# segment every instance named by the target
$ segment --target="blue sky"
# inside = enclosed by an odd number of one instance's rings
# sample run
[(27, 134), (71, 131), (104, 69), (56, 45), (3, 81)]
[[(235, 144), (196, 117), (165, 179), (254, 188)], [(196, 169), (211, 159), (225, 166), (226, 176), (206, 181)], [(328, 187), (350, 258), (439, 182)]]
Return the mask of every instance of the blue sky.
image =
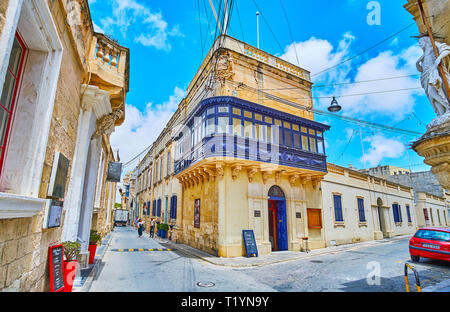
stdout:
[[(120, 149), (121, 161), (127, 162), (155, 140), (175, 110), (213, 41), (214, 31), (216, 26), (208, 0), (181, 1), (177, 0), (90, 0), (91, 15), (96, 29), (118, 40), (121, 44), (130, 48), (130, 90), (127, 96), (126, 121), (111, 137), (111, 145)], [(288, 0), (235, 0), (229, 34), (256, 47), (256, 3), (260, 11), (260, 49), (297, 64), (314, 74), (339, 63), (362, 52), (413, 23), (412, 17), (403, 7), (407, 0), (380, 0), (380, 25), (368, 25), (367, 16), (374, 10), (366, 8), (370, 0), (326, 0), (310, 1)], [(317, 87), (313, 89), (314, 103), (316, 109), (326, 110), (331, 101), (329, 97), (335, 95), (343, 109), (339, 114), (354, 118), (398, 127), (423, 133), (435, 114), (422, 89), (415, 64), (421, 53), (414, 36), (418, 34), (417, 25), (412, 25), (403, 32), (356, 58), (322, 74), (314, 76), (313, 81)], [(331, 125), (331, 130), (326, 133), (328, 161), (344, 166), (351, 164), (359, 169), (389, 164), (408, 168), (410, 163), (413, 171), (429, 170), (418, 155), (407, 146), (415, 137), (358, 126), (333, 117), (316, 115), (317, 120)], [(352, 95), (386, 91), (408, 89), (403, 91), (356, 96)], [(355, 82), (395, 77), (391, 79), (360, 83)], [(289, 21), (289, 28), (284, 14), (283, 6)], [(213, 0), (217, 10), (220, 1)], [(318, 87), (331, 84), (339, 84), (329, 87)]]

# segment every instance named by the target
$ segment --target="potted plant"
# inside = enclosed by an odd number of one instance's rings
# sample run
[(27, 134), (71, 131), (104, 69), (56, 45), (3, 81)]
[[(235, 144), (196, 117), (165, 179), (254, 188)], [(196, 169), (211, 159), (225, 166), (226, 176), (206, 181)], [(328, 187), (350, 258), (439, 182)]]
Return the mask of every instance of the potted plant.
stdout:
[(158, 224), (157, 226), (159, 234), (160, 237), (162, 238), (166, 238), (166, 234), (169, 228), (168, 224)]
[(97, 243), (101, 240), (101, 235), (99, 235), (97, 231), (93, 230), (92, 229), (90, 233), (89, 244), (89, 254), (90, 252), (89, 259), (89, 264), (93, 264), (94, 263), (95, 255), (97, 247)]
[(72, 290), (73, 284), (75, 277), (78, 260), (77, 259), (81, 249), (80, 243), (76, 242), (67, 241), (62, 243), (65, 259), (63, 262), (63, 272), (64, 284), (65, 284), (64, 288), (64, 292), (71, 292)]

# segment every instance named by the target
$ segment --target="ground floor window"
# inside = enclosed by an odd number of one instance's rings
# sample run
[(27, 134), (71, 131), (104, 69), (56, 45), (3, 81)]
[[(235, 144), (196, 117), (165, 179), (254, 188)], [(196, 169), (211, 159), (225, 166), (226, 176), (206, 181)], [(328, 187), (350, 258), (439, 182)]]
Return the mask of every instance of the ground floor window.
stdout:
[(394, 221), (395, 222), (397, 223), (402, 222), (401, 209), (399, 204), (394, 204), (392, 205), (393, 209)]
[(343, 217), (342, 206), (341, 196), (339, 195), (333, 195), (334, 203), (335, 221), (339, 222), (343, 222), (344, 221)]
[(406, 205), (407, 214), (408, 222), (411, 223), (412, 221), (410, 211), (410, 206), (408, 205)]
[(170, 218), (172, 219), (176, 219), (177, 215), (177, 196), (175, 195), (171, 197), (170, 204)]
[(357, 201), (358, 205), (359, 219), (360, 222), (366, 222), (365, 215), (364, 206), (364, 202), (363, 198), (358, 198)]
[(7, 69), (5, 79), (1, 93), (0, 100), (0, 174), (5, 157), (6, 146), (7, 146), (9, 132), (11, 128), (12, 119), (15, 103), (17, 102), (17, 98), (26, 51), (25, 45), (19, 34), (16, 33), (13, 44)]

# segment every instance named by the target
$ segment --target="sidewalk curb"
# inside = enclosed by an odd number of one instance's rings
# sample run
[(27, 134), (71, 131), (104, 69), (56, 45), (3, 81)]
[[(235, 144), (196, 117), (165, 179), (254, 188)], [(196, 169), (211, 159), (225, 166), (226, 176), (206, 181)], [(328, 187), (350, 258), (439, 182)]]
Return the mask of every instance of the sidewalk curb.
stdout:
[(107, 251), (111, 242), (113, 234), (113, 231), (109, 232), (110, 236), (106, 243), (106, 245), (104, 249), (100, 255), (98, 257), (94, 263), (94, 266), (82, 287), (76, 287), (73, 288), (73, 292), (88, 292), (92, 284), (93, 279), (96, 275), (99, 267), (99, 264), (103, 258)]
[(306, 253), (303, 252), (297, 256), (291, 258), (278, 260), (270, 260), (266, 262), (260, 263), (239, 264), (229, 263), (219, 263), (215, 261), (210, 259), (214, 257), (221, 259), (219, 257), (211, 255), (210, 257), (203, 256), (182, 246), (184, 244), (178, 244), (166, 239), (158, 239), (162, 242), (168, 244), (172, 246), (182, 253), (192, 256), (194, 256), (204, 261), (213, 265), (220, 266), (238, 268), (260, 267), (273, 264), (277, 264), (292, 261), (309, 258), (322, 255), (329, 254), (333, 254), (366, 247), (371, 246), (375, 244), (384, 244), (391, 243), (395, 241), (405, 239), (411, 235), (403, 235), (388, 239), (384, 241), (371, 241), (355, 244), (349, 244), (333, 247), (329, 247), (313, 250), (312, 252)]

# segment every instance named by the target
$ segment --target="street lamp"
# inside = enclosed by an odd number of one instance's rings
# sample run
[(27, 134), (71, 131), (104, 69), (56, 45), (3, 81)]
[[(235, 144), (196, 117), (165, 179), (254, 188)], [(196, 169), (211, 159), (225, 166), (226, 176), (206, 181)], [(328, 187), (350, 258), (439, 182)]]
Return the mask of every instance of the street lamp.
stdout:
[(339, 112), (342, 108), (338, 103), (335, 97), (333, 95), (333, 99), (329, 107), (328, 106), (328, 111), (333, 112)]

